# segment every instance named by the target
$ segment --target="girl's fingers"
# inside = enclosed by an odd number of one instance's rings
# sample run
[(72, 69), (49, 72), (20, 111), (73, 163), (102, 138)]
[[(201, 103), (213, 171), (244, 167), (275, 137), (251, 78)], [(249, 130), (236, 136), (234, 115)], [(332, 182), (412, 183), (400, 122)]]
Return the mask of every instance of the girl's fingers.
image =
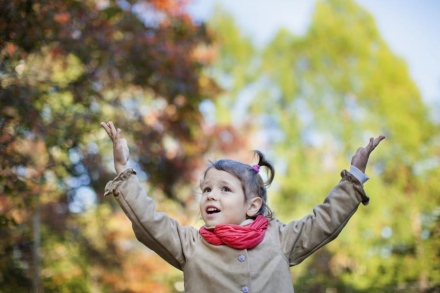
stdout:
[(100, 124), (104, 129), (111, 138), (111, 130), (107, 123), (103, 122), (100, 123)]
[(379, 146), (379, 143), (386, 137), (382, 135), (381, 135), (375, 139), (374, 142), (374, 149), (378, 144)]
[(371, 152), (374, 148), (373, 141), (374, 143), (373, 138), (370, 138), (368, 144), (362, 149), (365, 149), (368, 153), (372, 153)]
[(385, 137), (386, 136), (380, 135), (379, 137), (372, 139), (374, 138), (370, 138), (370, 141), (368, 145), (368, 150), (370, 154), (379, 144)]
[(101, 122), (100, 124), (108, 133), (109, 129), (109, 127), (108, 129), (107, 123), (103, 122)]
[(127, 153), (126, 157), (127, 155), (128, 157), (128, 148), (126, 139), (122, 138), (121, 135), (122, 130), (119, 128), (116, 129), (113, 123), (114, 122), (108, 121), (110, 122), (101, 122), (100, 124), (105, 130), (109, 136), (113, 143), (114, 151), (121, 148), (122, 146), (123, 152)]
[(110, 122), (101, 122), (100, 124), (105, 130), (109, 136), (112, 140), (118, 140), (120, 137), (121, 129), (116, 129), (113, 123), (114, 122), (108, 121)]
[(372, 137), (370, 138), (368, 143), (366, 147), (364, 148), (367, 152), (369, 154), (375, 149), (382, 139), (383, 140), (385, 137), (382, 135), (376, 138)]
[(110, 135), (112, 139), (117, 139), (115, 140), (119, 139), (121, 130), (119, 129), (120, 128), (116, 129), (112, 121), (109, 121), (107, 124), (108, 128), (109, 126), (110, 131)]
[(106, 124), (109, 126), (112, 136), (115, 136), (117, 132), (114, 125), (112, 121), (110, 121)]

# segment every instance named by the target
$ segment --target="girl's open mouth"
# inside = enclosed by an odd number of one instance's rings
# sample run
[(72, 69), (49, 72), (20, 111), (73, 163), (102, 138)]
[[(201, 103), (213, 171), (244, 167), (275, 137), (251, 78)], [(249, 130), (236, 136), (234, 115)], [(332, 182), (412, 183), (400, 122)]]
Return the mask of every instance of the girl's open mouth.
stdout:
[(206, 210), (207, 213), (210, 214), (219, 213), (220, 211), (220, 210), (214, 207), (208, 207)]

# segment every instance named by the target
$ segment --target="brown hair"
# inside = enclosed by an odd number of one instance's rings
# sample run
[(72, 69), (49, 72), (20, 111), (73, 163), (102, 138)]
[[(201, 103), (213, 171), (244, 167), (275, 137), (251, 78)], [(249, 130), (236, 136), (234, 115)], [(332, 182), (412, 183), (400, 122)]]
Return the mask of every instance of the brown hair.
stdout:
[(257, 165), (260, 167), (266, 167), (267, 179), (265, 183), (260, 174), (252, 166), (237, 161), (226, 159), (219, 160), (211, 163), (205, 171), (203, 178), (205, 177), (207, 172), (212, 168), (230, 173), (239, 179), (242, 184), (243, 192), (245, 195), (245, 199), (249, 199), (256, 195), (262, 199), (262, 206), (256, 215), (262, 215), (272, 219), (273, 213), (267, 203), (267, 189), (273, 181), (275, 174), (275, 170), (271, 163), (267, 161), (263, 153), (254, 149), (254, 153), (258, 159)]

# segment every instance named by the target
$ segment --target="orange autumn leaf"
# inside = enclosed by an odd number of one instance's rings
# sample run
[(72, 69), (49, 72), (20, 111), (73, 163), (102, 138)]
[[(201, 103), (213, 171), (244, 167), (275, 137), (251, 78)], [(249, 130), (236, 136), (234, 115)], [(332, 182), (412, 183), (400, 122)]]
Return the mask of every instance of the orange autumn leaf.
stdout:
[(178, 14), (182, 11), (184, 6), (187, 5), (187, 1), (163, 0), (152, 0), (151, 3), (156, 9), (167, 12), (173, 14)]
[(62, 13), (58, 13), (54, 15), (54, 20), (58, 23), (63, 24), (67, 23), (70, 19), (70, 15), (68, 13), (64, 12)]

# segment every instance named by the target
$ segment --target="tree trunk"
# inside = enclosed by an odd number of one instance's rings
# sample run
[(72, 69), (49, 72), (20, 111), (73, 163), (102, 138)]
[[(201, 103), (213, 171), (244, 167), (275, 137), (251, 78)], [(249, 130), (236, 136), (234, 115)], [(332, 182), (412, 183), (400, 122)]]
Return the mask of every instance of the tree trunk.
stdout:
[(33, 247), (32, 251), (33, 257), (33, 292), (36, 293), (43, 292), (40, 288), (40, 253), (41, 235), (40, 226), (41, 222), (40, 213), (40, 206), (39, 195), (36, 195), (36, 201), (35, 210), (33, 218)]

